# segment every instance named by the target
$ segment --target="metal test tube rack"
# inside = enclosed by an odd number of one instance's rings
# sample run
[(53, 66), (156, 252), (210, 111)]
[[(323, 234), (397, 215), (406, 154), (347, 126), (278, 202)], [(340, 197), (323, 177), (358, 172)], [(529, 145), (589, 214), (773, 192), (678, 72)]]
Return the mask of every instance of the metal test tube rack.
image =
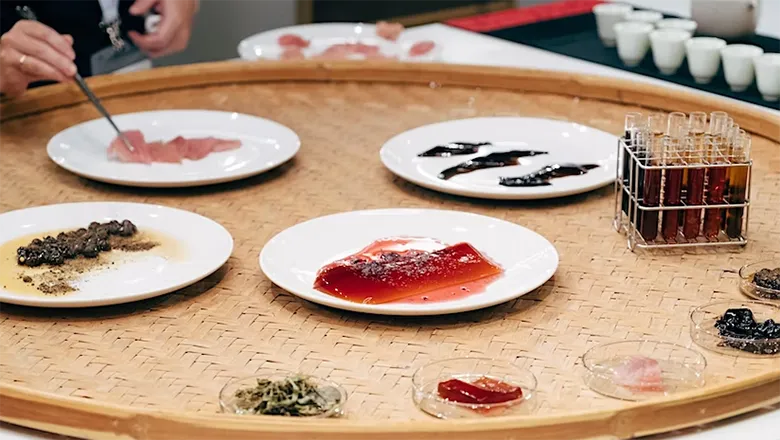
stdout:
[[(674, 158), (677, 164), (649, 165), (647, 155), (627, 143), (625, 138), (621, 137), (618, 144), (618, 162), (615, 185), (615, 209), (614, 226), (617, 231), (626, 234), (628, 248), (634, 252), (637, 248), (644, 249), (700, 247), (721, 247), (725, 246), (742, 247), (747, 244), (752, 173), (752, 160), (737, 161), (734, 156), (718, 154), (717, 161), (705, 160), (695, 163), (689, 163), (685, 156), (679, 154)], [(709, 176), (712, 169), (731, 167), (747, 167), (747, 179), (745, 191), (745, 201), (741, 203), (730, 203), (727, 199), (724, 203), (708, 204), (705, 200), (701, 205), (687, 205), (684, 198), (679, 205), (664, 206), (664, 195), (665, 181), (670, 170), (683, 170), (704, 169), (705, 176)], [(701, 219), (708, 210), (722, 209), (725, 216), (726, 209), (743, 208), (741, 234), (735, 238), (728, 237), (723, 231), (719, 230), (717, 237), (709, 238), (700, 233), (696, 238), (686, 239), (678, 229), (676, 240), (668, 241), (659, 235), (656, 239), (648, 242), (641, 234), (637, 223), (644, 212), (658, 211), (660, 217), (664, 211), (678, 210), (683, 213), (688, 210), (701, 210)], [(661, 192), (658, 206), (645, 206), (639, 177), (652, 170), (661, 171)], [(622, 174), (624, 157), (630, 161), (629, 178), (625, 182)], [(628, 200), (628, 214), (623, 210), (624, 198)], [(705, 180), (705, 192), (709, 186)]]

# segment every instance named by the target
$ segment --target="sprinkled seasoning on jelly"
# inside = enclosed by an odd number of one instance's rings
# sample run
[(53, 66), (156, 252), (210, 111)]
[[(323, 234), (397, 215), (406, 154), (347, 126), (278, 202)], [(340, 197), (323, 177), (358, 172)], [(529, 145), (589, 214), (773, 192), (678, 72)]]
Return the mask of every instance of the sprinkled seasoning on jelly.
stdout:
[(450, 168), (443, 170), (438, 176), (439, 179), (447, 180), (457, 175), (469, 173), (478, 170), (508, 166), (519, 165), (521, 158), (548, 154), (548, 152), (524, 150), (512, 150), (512, 151), (492, 153), (484, 156), (474, 158)]
[(537, 171), (523, 176), (515, 177), (499, 177), (499, 184), (503, 186), (514, 187), (526, 187), (547, 186), (551, 185), (550, 179), (581, 175), (585, 174), (592, 169), (598, 168), (598, 165), (592, 164), (579, 165), (573, 164), (555, 164), (548, 165)]
[(379, 240), (357, 253), (327, 265), (318, 272), (313, 288), (348, 301), (370, 304), (381, 304), (401, 300), (428, 302), (447, 301), (479, 292), (504, 271), (499, 266), (490, 261), (470, 244), (462, 243), (446, 246), (434, 240), (428, 239), (395, 238)]

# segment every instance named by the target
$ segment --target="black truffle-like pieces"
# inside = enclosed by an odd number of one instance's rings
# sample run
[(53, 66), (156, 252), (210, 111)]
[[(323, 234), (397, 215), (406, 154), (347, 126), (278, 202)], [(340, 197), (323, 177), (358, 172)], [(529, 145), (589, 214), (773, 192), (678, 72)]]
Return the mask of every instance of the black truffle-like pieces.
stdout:
[(780, 352), (780, 325), (771, 319), (756, 323), (752, 310), (748, 308), (733, 308), (728, 310), (714, 323), (720, 335), (725, 338), (723, 344), (727, 345), (740, 350), (757, 354), (774, 354)]

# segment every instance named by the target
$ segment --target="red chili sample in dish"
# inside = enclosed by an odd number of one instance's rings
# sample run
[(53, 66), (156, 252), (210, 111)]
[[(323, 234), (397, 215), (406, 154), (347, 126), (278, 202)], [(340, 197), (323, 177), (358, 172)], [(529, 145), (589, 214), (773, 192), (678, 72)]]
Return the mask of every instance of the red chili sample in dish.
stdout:
[(450, 401), (467, 404), (496, 404), (503, 403), (519, 399), (523, 396), (522, 389), (517, 386), (491, 378), (483, 376), (471, 383), (457, 379), (451, 379), (439, 383), (437, 387), (438, 395), (442, 398)]
[(357, 253), (327, 265), (320, 269), (314, 284), (314, 288), (325, 293), (353, 302), (371, 304), (380, 304), (402, 300), (416, 301), (413, 297), (422, 295), (421, 300), (430, 302), (451, 300), (478, 292), (503, 271), (499, 266), (493, 263), (468, 243), (459, 243), (449, 247), (430, 239), (392, 238), (377, 241)]
[(148, 143), (141, 132), (137, 130), (131, 130), (122, 132), (135, 150), (130, 150), (120, 138), (115, 138), (111, 143), (107, 152), (108, 158), (128, 163), (139, 163), (150, 164), (154, 162), (165, 163), (181, 163), (183, 159), (194, 160), (200, 160), (212, 153), (238, 149), (242, 145), (241, 141), (212, 138), (196, 138), (186, 139), (179, 136), (167, 142), (156, 141)]

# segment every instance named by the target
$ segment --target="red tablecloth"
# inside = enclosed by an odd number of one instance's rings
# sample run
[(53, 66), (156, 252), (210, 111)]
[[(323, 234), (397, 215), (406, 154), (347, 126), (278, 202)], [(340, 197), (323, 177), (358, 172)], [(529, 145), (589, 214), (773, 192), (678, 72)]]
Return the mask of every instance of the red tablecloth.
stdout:
[(596, 5), (604, 2), (601, 0), (565, 0), (552, 3), (500, 11), (476, 16), (454, 19), (446, 22), (446, 24), (456, 27), (476, 32), (486, 32), (538, 22), (587, 13)]

